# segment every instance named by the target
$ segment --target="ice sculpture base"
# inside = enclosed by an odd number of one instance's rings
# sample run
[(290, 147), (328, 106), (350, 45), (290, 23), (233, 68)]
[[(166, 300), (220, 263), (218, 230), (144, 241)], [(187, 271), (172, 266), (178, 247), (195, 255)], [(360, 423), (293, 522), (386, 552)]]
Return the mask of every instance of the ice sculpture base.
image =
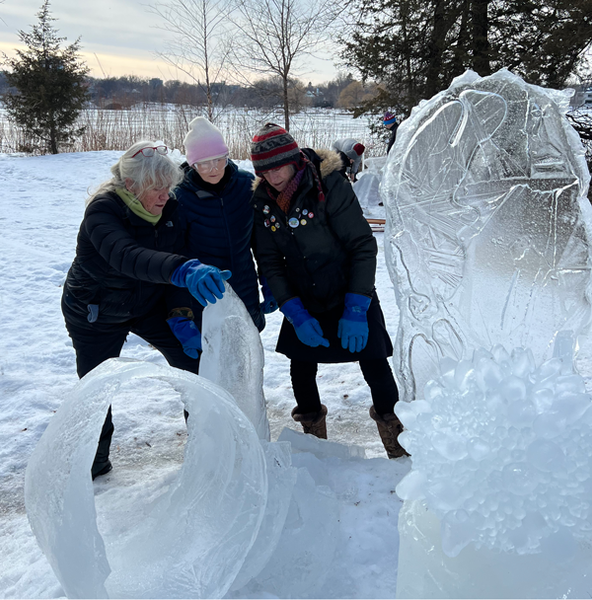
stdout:
[(482, 548), (476, 549), (472, 543), (452, 559), (443, 552), (440, 531), (440, 520), (420, 501), (406, 501), (399, 514), (399, 526), (400, 542), (396, 598), (589, 598), (592, 591), (592, 543), (579, 543), (574, 549), (573, 555), (562, 562), (549, 551), (536, 554), (521, 555)]

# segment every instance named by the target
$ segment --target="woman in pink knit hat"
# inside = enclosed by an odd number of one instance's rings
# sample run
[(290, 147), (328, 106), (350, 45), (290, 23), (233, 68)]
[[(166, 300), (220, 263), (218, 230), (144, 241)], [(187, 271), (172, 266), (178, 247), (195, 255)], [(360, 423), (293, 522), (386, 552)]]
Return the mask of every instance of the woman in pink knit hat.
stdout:
[[(202, 262), (232, 272), (229, 283), (245, 305), (259, 331), (265, 327), (264, 313), (272, 312), (277, 306), (267, 286), (263, 286), (264, 303), (260, 303), (258, 280), (251, 251), (251, 237), (253, 225), (253, 212), (250, 202), (252, 191), (253, 175), (239, 168), (229, 157), (229, 151), (222, 134), (218, 128), (203, 117), (198, 117), (191, 121), (184, 143), (187, 161), (181, 165), (184, 174), (183, 182), (174, 190), (182, 213), (187, 222), (188, 238), (184, 254), (189, 257), (198, 259)], [(202, 307), (194, 303), (195, 324), (201, 329), (201, 317)]]

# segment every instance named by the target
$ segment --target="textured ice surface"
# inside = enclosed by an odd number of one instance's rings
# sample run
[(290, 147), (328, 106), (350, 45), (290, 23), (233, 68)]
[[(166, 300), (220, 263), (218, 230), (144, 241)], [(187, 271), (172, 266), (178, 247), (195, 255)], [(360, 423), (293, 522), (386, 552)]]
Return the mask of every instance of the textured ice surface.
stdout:
[(283, 531), (291, 501), (297, 477), (297, 470), (291, 466), (290, 444), (286, 443), (269, 443), (262, 441), (267, 466), (268, 480), (268, 497), (264, 517), (256, 539), (230, 589), (232, 594), (238, 592), (252, 580), (256, 578), (269, 561), (272, 555), (278, 551), (277, 546)]
[[(222, 597), (233, 582), (256, 539), (265, 513), (268, 491), (266, 460), (255, 429), (226, 391), (204, 378), (168, 367), (121, 359), (110, 359), (82, 379), (51, 421), (30, 459), (26, 473), (25, 502), (32, 529), (68, 597), (170, 598), (203, 597)], [(142, 522), (142, 526), (122, 535), (107, 549), (97, 528), (93, 489), (90, 472), (98, 438), (109, 405), (119, 385), (134, 378), (154, 377), (167, 381), (179, 392), (191, 416), (188, 422), (188, 435), (183, 466)], [(282, 501), (275, 490), (276, 506), (282, 513)]]
[(531, 351), (516, 347), (510, 355), (502, 346), (476, 350), (470, 360), (455, 361), (449, 358), (442, 360), (440, 378), (427, 383), (422, 400), (397, 403), (396, 410), (406, 429), (398, 439), (412, 455), (412, 471), (398, 484), (397, 494), (406, 501), (399, 520), (401, 540), (397, 597), (563, 597), (586, 597), (592, 585), (592, 486), (592, 399), (586, 392), (583, 379), (573, 371), (571, 345), (567, 336), (561, 335), (555, 349), (556, 355), (537, 366)]
[(440, 358), (469, 359), (474, 348), (498, 345), (530, 348), (537, 363), (549, 357), (556, 332), (570, 329), (577, 335), (590, 323), (590, 239), (592, 210), (586, 197), (589, 177), (580, 140), (565, 118), (570, 93), (544, 89), (527, 84), (504, 69), (484, 79), (469, 71), (454, 81), (450, 88), (416, 107), (399, 128), (397, 143), (389, 155), (381, 189), (387, 212), (385, 252), (401, 313), (395, 365), (405, 400), (411, 400), (435, 374)]
[(263, 387), (264, 353), (259, 334), (244, 304), (232, 289), (230, 285), (226, 283), (226, 292), (222, 300), (218, 300), (215, 304), (208, 304), (203, 313), (202, 330), (203, 353), (200, 362), (199, 374), (227, 390), (236, 401), (238, 406), (252, 422), (260, 438), (269, 441), (270, 433)]

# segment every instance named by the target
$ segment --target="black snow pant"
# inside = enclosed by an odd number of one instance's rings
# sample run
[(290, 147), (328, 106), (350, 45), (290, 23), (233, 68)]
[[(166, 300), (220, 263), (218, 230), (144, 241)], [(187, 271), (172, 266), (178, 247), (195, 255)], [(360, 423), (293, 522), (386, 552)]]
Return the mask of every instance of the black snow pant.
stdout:
[[(370, 387), (374, 408), (379, 415), (392, 413), (395, 403), (399, 400), (398, 389), (390, 365), (387, 358), (369, 360), (360, 360), (359, 365), (365, 380)], [(316, 376), (319, 364), (312, 362), (291, 360), (290, 371), (293, 390), (298, 407), (297, 413), (311, 413), (321, 411), (321, 402), (316, 381)]]
[[(77, 372), (80, 379), (105, 360), (119, 356), (127, 335), (131, 332), (142, 338), (162, 353), (171, 366), (198, 374), (199, 358), (194, 359), (185, 354), (180, 343), (174, 335), (166, 321), (168, 312), (164, 298), (144, 315), (120, 323), (102, 323), (100, 317), (96, 323), (89, 323), (84, 313), (76, 309), (76, 304), (65, 294), (62, 300), (62, 308), (67, 330), (72, 340), (76, 355)], [(109, 455), (109, 450), (114, 429), (112, 417), (110, 406), (100, 437), (93, 473), (98, 465), (106, 463)]]

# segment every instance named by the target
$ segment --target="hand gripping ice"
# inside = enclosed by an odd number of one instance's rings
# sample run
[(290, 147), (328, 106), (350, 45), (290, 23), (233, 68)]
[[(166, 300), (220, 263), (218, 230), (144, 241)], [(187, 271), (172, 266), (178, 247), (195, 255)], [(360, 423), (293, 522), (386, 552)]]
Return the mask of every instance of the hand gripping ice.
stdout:
[(171, 277), (171, 283), (179, 287), (186, 287), (195, 298), (205, 307), (208, 302), (214, 304), (216, 300), (222, 298), (225, 290), (224, 281), (229, 279), (233, 274), (228, 270), (222, 271), (215, 267), (210, 265), (205, 265), (195, 258), (188, 261), (176, 269)]

